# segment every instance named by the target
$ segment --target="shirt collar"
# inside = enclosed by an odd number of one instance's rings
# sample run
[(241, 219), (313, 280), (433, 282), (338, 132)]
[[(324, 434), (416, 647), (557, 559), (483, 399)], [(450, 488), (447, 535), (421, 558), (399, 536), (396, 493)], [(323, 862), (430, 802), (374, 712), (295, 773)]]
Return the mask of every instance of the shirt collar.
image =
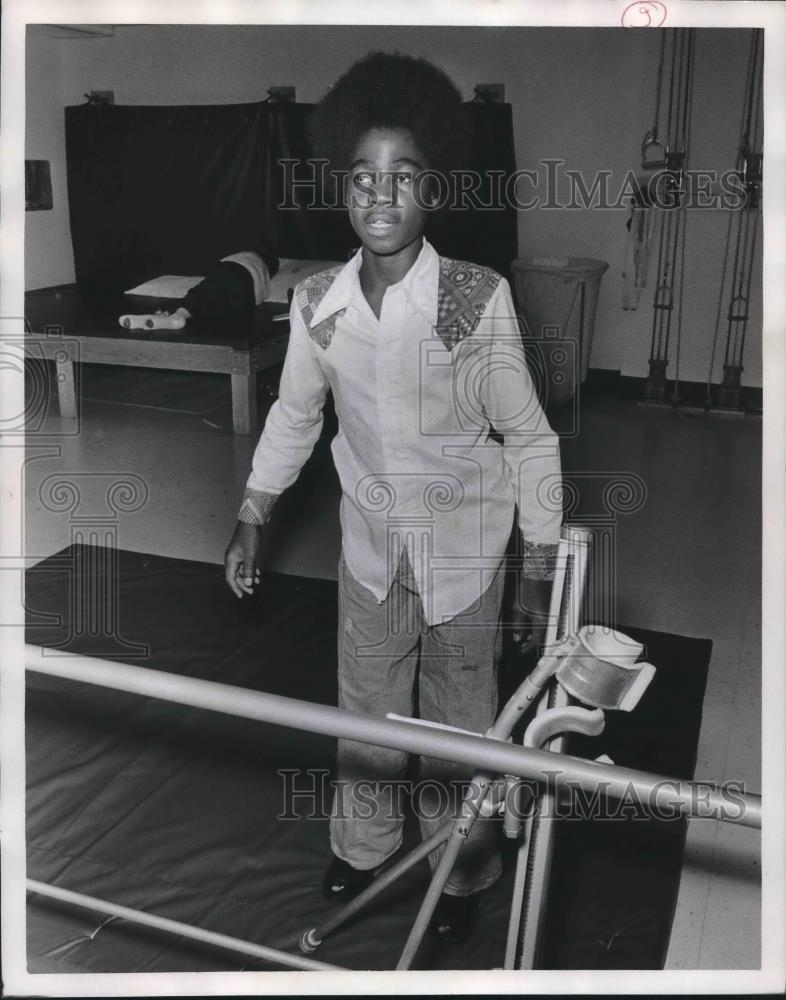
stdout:
[[(437, 299), (439, 275), (439, 255), (424, 237), (423, 245), (415, 262), (399, 283), (414, 306), (424, 317), (430, 325), (435, 326), (437, 321)], [(362, 247), (339, 271), (314, 313), (309, 324), (312, 328), (346, 307), (358, 296), (363, 296), (359, 280), (359, 271), (362, 261)]]

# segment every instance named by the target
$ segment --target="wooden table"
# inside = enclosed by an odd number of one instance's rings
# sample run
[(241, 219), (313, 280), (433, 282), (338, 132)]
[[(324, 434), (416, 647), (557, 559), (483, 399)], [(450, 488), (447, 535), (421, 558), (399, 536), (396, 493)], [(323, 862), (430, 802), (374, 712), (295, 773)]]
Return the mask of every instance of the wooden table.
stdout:
[(74, 285), (60, 285), (28, 292), (25, 297), (26, 356), (55, 361), (60, 412), (63, 419), (77, 419), (77, 407), (74, 363), (92, 363), (228, 374), (231, 380), (233, 423), (235, 434), (249, 434), (255, 430), (257, 419), (257, 374), (282, 362), (285, 355), (289, 331), (288, 321), (273, 322), (273, 316), (288, 312), (287, 305), (262, 303), (250, 316), (218, 326), (200, 325), (191, 319), (183, 331), (128, 331), (119, 326), (118, 317), (125, 313), (151, 313), (158, 309), (177, 309), (178, 301), (106, 293), (92, 294), (82, 292)]

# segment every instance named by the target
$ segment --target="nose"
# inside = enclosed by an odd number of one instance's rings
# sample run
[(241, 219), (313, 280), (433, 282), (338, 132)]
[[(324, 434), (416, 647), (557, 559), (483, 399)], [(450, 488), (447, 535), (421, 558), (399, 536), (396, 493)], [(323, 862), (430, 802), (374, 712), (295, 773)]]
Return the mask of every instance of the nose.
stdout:
[(388, 206), (394, 205), (397, 200), (397, 191), (394, 174), (391, 172), (382, 172), (377, 175), (373, 189), (375, 193), (377, 204)]

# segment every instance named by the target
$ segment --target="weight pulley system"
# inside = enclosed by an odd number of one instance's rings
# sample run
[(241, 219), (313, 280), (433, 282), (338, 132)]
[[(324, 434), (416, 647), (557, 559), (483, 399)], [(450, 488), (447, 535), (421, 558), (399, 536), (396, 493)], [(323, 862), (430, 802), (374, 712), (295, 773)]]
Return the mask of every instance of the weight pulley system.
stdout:
[[(654, 299), (649, 369), (644, 388), (644, 398), (646, 402), (678, 404), (679, 398), (679, 356), (681, 339), (686, 229), (686, 175), (692, 115), (695, 39), (695, 29), (663, 29), (662, 36), (653, 127), (645, 134), (641, 149), (641, 166), (646, 171), (657, 171), (647, 186), (646, 206), (653, 205), (658, 209), (657, 232), (657, 272)], [(676, 369), (672, 399), (667, 399), (667, 371), (672, 340), (676, 340)]]
[[(740, 205), (728, 208), (728, 222), (712, 349), (706, 389), (705, 409), (743, 414), (740, 398), (744, 348), (750, 313), (750, 299), (761, 208), (763, 121), (762, 105), (763, 29), (752, 29), (749, 50), (742, 118), (735, 170), (739, 181)], [(721, 317), (725, 305), (726, 332), (722, 379), (714, 400), (712, 379), (721, 328)]]

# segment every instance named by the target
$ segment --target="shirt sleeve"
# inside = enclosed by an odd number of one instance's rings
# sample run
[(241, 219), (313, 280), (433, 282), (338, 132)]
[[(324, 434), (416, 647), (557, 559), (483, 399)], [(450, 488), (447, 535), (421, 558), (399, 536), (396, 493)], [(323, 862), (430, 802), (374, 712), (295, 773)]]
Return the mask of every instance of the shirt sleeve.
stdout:
[(328, 388), (328, 381), (315, 354), (315, 348), (294, 297), (290, 311), (290, 338), (279, 386), (278, 398), (269, 411), (264, 428), (253, 454), (251, 472), (248, 478), (239, 517), (243, 521), (260, 524), (268, 520), (275, 500), (288, 487), (293, 484), (312, 451), (320, 435), (323, 422), (323, 410)]
[(541, 579), (553, 579), (554, 560), (562, 521), (560, 497), (561, 471), (558, 437), (551, 428), (540, 404), (525, 356), (514, 305), (507, 281), (502, 278), (484, 313), (483, 332), (487, 352), (483, 402), (489, 421), (503, 439), (503, 457), (507, 474), (515, 492), (523, 549), (522, 569), (525, 576)]

